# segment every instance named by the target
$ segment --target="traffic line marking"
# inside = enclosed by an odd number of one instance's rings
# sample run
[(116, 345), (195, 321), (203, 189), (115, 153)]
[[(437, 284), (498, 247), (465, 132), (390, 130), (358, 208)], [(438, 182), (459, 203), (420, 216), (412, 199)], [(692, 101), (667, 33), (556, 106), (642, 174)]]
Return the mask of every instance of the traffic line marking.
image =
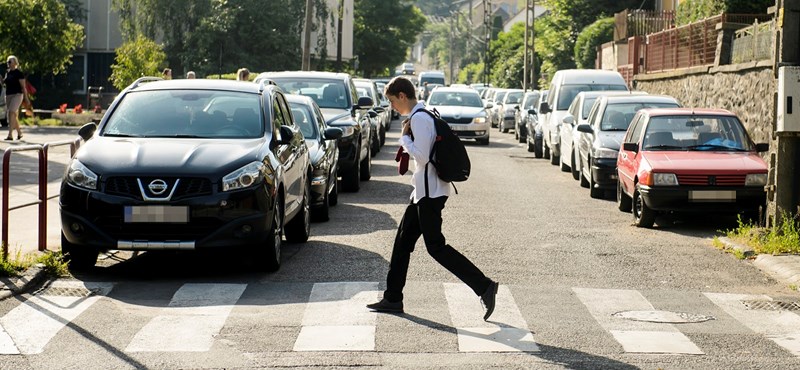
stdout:
[(539, 348), (535, 342), (524, 318), (520, 312), (508, 287), (501, 285), (498, 290), (494, 312), (488, 321), (483, 321), (484, 309), (480, 303), (479, 297), (466, 285), (453, 283), (444, 283), (445, 294), (453, 326), (457, 329), (459, 352), (538, 352)]
[(773, 300), (769, 297), (764, 295), (753, 295), (718, 293), (703, 293), (706, 297), (738, 321), (753, 331), (764, 336), (796, 356), (800, 356), (800, 315), (789, 311), (749, 310), (740, 302), (747, 300)]
[(50, 287), (84, 289), (95, 291), (93, 295), (78, 297), (69, 296), (35, 295), (12, 310), (0, 319), (0, 354), (35, 354), (42, 353), (47, 344), (57, 333), (110, 291), (113, 287), (113, 283), (98, 283), (75, 281), (55, 281)]
[(653, 306), (638, 291), (632, 290), (602, 289), (572, 288), (577, 296), (597, 322), (606, 330), (610, 332), (617, 342), (621, 344), (625, 352), (634, 353), (700, 354), (704, 354), (694, 343), (671, 324), (634, 321), (616, 317), (612, 314), (623, 311), (642, 310), (654, 310)]
[(377, 314), (366, 309), (366, 305), (375, 301), (379, 291), (377, 282), (332, 282), (314, 284), (305, 309), (300, 332), (294, 346), (294, 351), (375, 351), (375, 328), (377, 320)]
[(234, 306), (246, 289), (247, 284), (184, 284), (173, 296), (167, 307), (162, 309), (160, 315), (155, 317), (136, 334), (125, 350), (127, 352), (201, 352), (210, 350), (216, 336), (221, 330)]

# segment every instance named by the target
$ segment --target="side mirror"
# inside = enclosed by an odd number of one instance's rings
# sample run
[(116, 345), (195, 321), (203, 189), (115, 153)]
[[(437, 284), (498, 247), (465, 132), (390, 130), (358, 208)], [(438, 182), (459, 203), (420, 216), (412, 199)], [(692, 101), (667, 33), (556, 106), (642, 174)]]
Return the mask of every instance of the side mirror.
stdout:
[(639, 147), (637, 143), (623, 143), (623, 150), (628, 151), (630, 151), (638, 153)]
[(589, 134), (593, 133), (593, 131), (592, 127), (588, 124), (580, 124), (576, 127), (577, 131), (584, 133), (589, 133)]
[(516, 110), (520, 110), (520, 109), (519, 105), (515, 105), (514, 108)]
[(283, 145), (291, 143), (292, 140), (294, 136), (294, 132), (290, 127), (286, 126), (281, 126), (279, 130), (280, 134), (280, 138), (278, 139), (277, 143)]
[(542, 102), (540, 108), (541, 113), (546, 114), (550, 113), (551, 112), (551, 108), (550, 108), (548, 103), (546, 102)]
[(528, 112), (528, 114), (535, 115), (537, 115), (537, 113), (535, 109), (529, 109)]
[(374, 118), (378, 116), (378, 113), (374, 110), (370, 110), (369, 109), (368, 114), (370, 117), (370, 118)]
[(374, 104), (373, 100), (369, 97), (360, 97), (358, 100), (357, 107), (354, 108), (361, 109), (370, 109)]
[(769, 144), (767, 143), (759, 143), (757, 144), (756, 145), (756, 151), (760, 153), (761, 152), (765, 152), (769, 151)]
[(562, 118), (562, 124), (567, 125), (574, 125), (575, 123), (575, 119), (572, 115), (568, 114)]
[(90, 122), (85, 124), (79, 129), (78, 133), (81, 138), (85, 141), (87, 141), (92, 138), (97, 128), (96, 124), (92, 122)]
[(323, 135), (323, 139), (328, 140), (333, 140), (338, 139), (342, 137), (343, 133), (342, 129), (335, 127), (329, 127), (324, 131)]
[(489, 109), (493, 108), (493, 104), (490, 102), (488, 102), (487, 104), (486, 102), (485, 109)]

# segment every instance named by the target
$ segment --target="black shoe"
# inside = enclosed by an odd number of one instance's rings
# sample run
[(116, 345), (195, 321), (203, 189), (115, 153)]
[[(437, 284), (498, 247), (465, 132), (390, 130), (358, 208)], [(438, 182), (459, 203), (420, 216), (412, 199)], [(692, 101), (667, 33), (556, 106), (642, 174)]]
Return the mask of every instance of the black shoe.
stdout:
[(390, 302), (384, 298), (380, 301), (372, 304), (368, 304), (366, 307), (371, 310), (379, 312), (391, 312), (400, 313), (404, 312), (403, 309), (403, 301), (395, 302)]
[(497, 282), (492, 281), (489, 286), (486, 290), (481, 296), (481, 300), (484, 306), (485, 306), (486, 312), (484, 316), (484, 320), (487, 321), (494, 311), (495, 305), (496, 300), (495, 300), (499, 285)]
[(13, 137), (9, 136), (6, 138), (4, 139), (7, 141), (13, 141)]

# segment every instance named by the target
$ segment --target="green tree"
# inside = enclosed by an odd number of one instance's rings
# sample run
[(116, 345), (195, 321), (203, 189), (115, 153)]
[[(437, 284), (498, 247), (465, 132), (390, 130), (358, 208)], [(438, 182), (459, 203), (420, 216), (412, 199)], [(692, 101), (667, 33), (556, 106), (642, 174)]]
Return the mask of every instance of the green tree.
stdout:
[(420, 9), (423, 14), (428, 15), (448, 16), (451, 9), (451, 0), (416, 0), (415, 2), (417, 7)]
[(614, 31), (614, 17), (610, 17), (600, 19), (588, 26), (584, 28), (578, 36), (574, 49), (576, 66), (579, 68), (594, 68), (597, 55), (597, 47), (607, 42), (613, 41)]
[(21, 0), (17, 1), (0, 1), (0, 36), (0, 56), (16, 55), (20, 60), (21, 68), (28, 73), (50, 73), (57, 74), (63, 72), (70, 63), (73, 52), (82, 42), (84, 37), (82, 26), (71, 21), (70, 17), (63, 3), (57, 0)]
[(676, 24), (683, 25), (723, 13), (756, 14), (761, 14), (766, 13), (768, 7), (775, 5), (775, 0), (687, 0), (680, 2), (676, 14)]
[(409, 0), (355, 0), (354, 6), (355, 10), (354, 29), (354, 54), (358, 56), (359, 64), (358, 72), (366, 76), (384, 75), (389, 73), (389, 69), (405, 61), (409, 47), (413, 45), (419, 32), (424, 29), (426, 20), (419, 9)]
[(146, 37), (140, 36), (131, 41), (126, 42), (116, 50), (115, 63), (111, 66), (112, 70), (112, 74), (109, 79), (117, 89), (122, 90), (140, 77), (145, 76), (160, 76), (160, 70), (166, 62), (166, 55), (163, 51), (162, 47)]

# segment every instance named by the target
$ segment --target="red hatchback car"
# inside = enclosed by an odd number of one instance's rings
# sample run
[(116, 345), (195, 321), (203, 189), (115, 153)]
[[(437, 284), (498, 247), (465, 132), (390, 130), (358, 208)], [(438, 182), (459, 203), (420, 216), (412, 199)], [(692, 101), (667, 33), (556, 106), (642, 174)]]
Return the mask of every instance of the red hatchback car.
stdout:
[(726, 110), (709, 109), (676, 108), (672, 109), (641, 109), (633, 119), (626, 133), (617, 161), (618, 180), (617, 195), (618, 206), (621, 211), (633, 211), (635, 225), (641, 227), (652, 227), (658, 212), (743, 212), (751, 216), (758, 215), (759, 208), (765, 206), (766, 198), (764, 187), (767, 181), (767, 165), (757, 152), (768, 151), (768, 144), (754, 144), (736, 115)]

